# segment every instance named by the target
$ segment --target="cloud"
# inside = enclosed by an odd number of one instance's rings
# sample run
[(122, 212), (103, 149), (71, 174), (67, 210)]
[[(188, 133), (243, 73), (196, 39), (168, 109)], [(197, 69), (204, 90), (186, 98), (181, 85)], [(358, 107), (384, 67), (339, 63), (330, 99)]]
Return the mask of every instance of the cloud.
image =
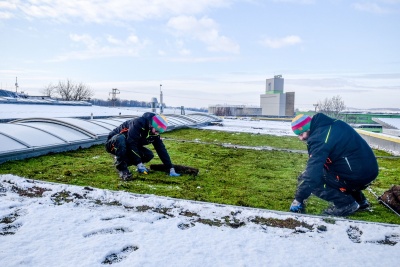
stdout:
[(400, 4), (400, 0), (382, 0), (377, 2), (379, 2), (380, 3), (374, 2), (370, 2), (354, 3), (353, 6), (356, 10), (361, 11), (378, 14), (380, 14), (399, 13), (399, 9), (397, 9), (390, 5), (393, 5)]
[(314, 4), (315, 2), (315, 0), (273, 0), (273, 2), (276, 2), (281, 3), (279, 2), (287, 3), (302, 4)]
[(66, 1), (60, 0), (52, 0), (54, 1), (42, 0), (29, 1), (21, 0), (12, 0), (8, 2), (4, 1), (0, 2), (0, 12), (5, 9), (15, 12), (28, 19), (46, 19), (50, 18), (56, 21), (66, 21), (79, 20), (96, 23), (124, 22), (167, 17), (183, 14), (199, 14), (210, 8), (228, 7), (233, 0), (199, 0), (195, 1), (177, 0), (164, 1), (154, 0), (102, 0), (92, 1), (70, 0)]
[(16, 3), (20, 1), (1, 1), (0, 4), (0, 9), (8, 9), (13, 10), (17, 9), (17, 7)]
[(0, 20), (4, 20), (9, 19), (15, 16), (10, 12), (0, 12)]
[(11, 1), (1, 1), (0, 4), (0, 20), (5, 20), (10, 19), (14, 17), (15, 17), (13, 11), (17, 9), (16, 4)]
[(231, 58), (227, 57), (181, 57), (179, 58), (170, 58), (169, 61), (174, 62), (178, 62), (195, 63), (214, 62), (227, 62), (232, 60)]
[(114, 45), (123, 45), (124, 42), (123, 41), (116, 38), (110, 35), (109, 34), (106, 38), (107, 42)]
[(108, 35), (104, 38), (94, 38), (90, 35), (86, 34), (70, 34), (70, 38), (74, 43), (74, 48), (75, 50), (60, 56), (50, 61), (55, 62), (64, 61), (74, 59), (82, 60), (86, 59), (97, 58), (113, 57), (118, 56), (137, 56), (140, 50), (144, 48), (148, 43), (148, 41), (141, 41), (137, 36), (133, 34), (129, 36), (124, 40), (118, 39), (111, 35)]
[(399, 80), (399, 85), (400, 83), (400, 73), (374, 73), (372, 74), (364, 74), (355, 76), (355, 78), (369, 79), (373, 79), (392, 80)]
[(356, 92), (374, 92), (395, 91), (399, 91), (400, 86), (391, 80), (392, 79), (398, 80), (400, 76), (396, 73), (392, 74), (373, 74), (362, 74), (364, 75), (355, 74), (351, 75), (347, 74), (343, 76), (332, 75), (334, 77), (320, 77), (308, 78), (300, 77), (285, 79), (285, 85), (294, 88), (306, 88), (315, 92), (335, 92), (345, 94)]
[(70, 37), (71, 40), (78, 43), (83, 43), (87, 48), (91, 50), (96, 48), (98, 45), (97, 41), (89, 35), (85, 34), (81, 35), (75, 34), (71, 34)]
[(207, 17), (202, 17), (200, 20), (192, 16), (178, 16), (170, 19), (167, 24), (167, 27), (176, 35), (183, 38), (189, 38), (200, 41), (206, 45), (208, 50), (214, 52), (218, 52), (239, 53), (240, 48), (239, 45), (227, 37), (220, 34), (218, 30), (218, 26), (215, 21)]
[(265, 39), (261, 41), (261, 44), (267, 47), (276, 49), (277, 48), (281, 48), (285, 46), (290, 46), (302, 43), (302, 42), (301, 38), (295, 35), (291, 35), (281, 38), (265, 38)]
[(187, 56), (191, 54), (191, 51), (188, 49), (182, 49), (179, 51), (179, 55), (180, 54), (184, 56)]
[(285, 80), (285, 83), (289, 85), (309, 87), (324, 88), (323, 90), (326, 90), (326, 88), (343, 88), (347, 86), (351, 86), (355, 84), (343, 78), (317, 78), (311, 79), (303, 78), (301, 79), (289, 79)]
[[(206, 17), (197, 20), (193, 15), (200, 14), (215, 8), (222, 8), (229, 7), (235, 0), (199, 0), (195, 1), (177, 0), (164, 1), (156, 0), (102, 0), (90, 1), (70, 0), (66, 1), (60, 0), (33, 0), (29, 1), (21, 0), (11, 0), (9, 1), (0, 1), (0, 19), (9, 19), (13, 17), (30, 21), (41, 20), (46, 20), (46, 23), (81, 23), (125, 25), (130, 31), (133, 26), (132, 22), (147, 20), (154, 20), (163, 23), (163, 19), (169, 19), (169, 28), (179, 35), (184, 36), (183, 40), (195, 40), (205, 44), (208, 51), (214, 52), (239, 53), (240, 48), (237, 43), (219, 32), (217, 23)], [(82, 35), (71, 35), (70, 39), (74, 42), (73, 48), (79, 44), (84, 45), (84, 49), (76, 50), (58, 57), (57, 61), (75, 58), (80, 59), (98, 57), (105, 57), (113, 55), (136, 55), (145, 44), (136, 36), (131, 36), (125, 40), (118, 39), (110, 35), (94, 39), (94, 36)], [(192, 52), (192, 48), (184, 47), (178, 47), (178, 53), (182, 56), (189, 56)]]

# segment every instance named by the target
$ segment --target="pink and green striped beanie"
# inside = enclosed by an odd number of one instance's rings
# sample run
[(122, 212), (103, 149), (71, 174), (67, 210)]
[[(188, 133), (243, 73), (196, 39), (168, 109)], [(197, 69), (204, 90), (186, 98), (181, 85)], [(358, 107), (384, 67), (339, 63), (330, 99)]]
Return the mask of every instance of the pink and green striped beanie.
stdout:
[(159, 133), (161, 133), (165, 132), (168, 126), (168, 122), (165, 116), (163, 115), (154, 115), (152, 119), (152, 127), (156, 129)]
[(310, 129), (311, 121), (311, 117), (307, 115), (301, 114), (299, 114), (293, 119), (291, 125), (293, 132), (297, 135), (299, 135), (309, 130)]

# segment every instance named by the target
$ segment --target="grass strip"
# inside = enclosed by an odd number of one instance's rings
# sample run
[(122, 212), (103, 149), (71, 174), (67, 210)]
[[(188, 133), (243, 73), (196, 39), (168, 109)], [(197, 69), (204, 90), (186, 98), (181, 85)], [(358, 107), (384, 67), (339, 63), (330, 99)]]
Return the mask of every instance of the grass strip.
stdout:
[[(198, 168), (201, 172), (196, 176), (184, 175), (180, 177), (170, 177), (163, 172), (152, 172), (147, 175), (140, 175), (135, 172), (135, 168), (131, 167), (135, 180), (128, 182), (121, 181), (113, 165), (113, 157), (105, 151), (103, 145), (94, 146), (90, 148), (49, 155), (17, 161), (12, 161), (1, 164), (0, 174), (12, 174), (38, 180), (83, 186), (89, 186), (103, 189), (122, 190), (134, 193), (149, 194), (217, 203), (284, 211), (288, 211), (296, 189), (297, 176), (304, 170), (308, 155), (304, 153), (293, 153), (282, 150), (262, 150), (238, 148), (240, 146), (252, 146), (257, 147), (268, 146), (283, 149), (306, 150), (306, 146), (295, 137), (288, 137), (243, 133), (232, 133), (220, 131), (189, 129), (182, 129), (163, 134), (166, 146), (174, 163)], [(375, 150), (380, 168), (379, 178), (370, 187), (380, 195), (394, 184), (400, 184), (399, 175), (399, 158), (391, 157), (388, 153)], [(368, 191), (364, 192), (372, 205), (372, 211), (359, 212), (349, 217), (352, 219), (387, 223), (400, 224), (400, 218), (378, 202)], [(308, 199), (307, 213), (318, 215), (330, 204), (313, 196)], [(157, 164), (162, 163), (156, 155), (151, 164)], [(222, 142), (239, 146), (227, 147), (221, 146)], [(151, 145), (147, 147), (152, 149)]]

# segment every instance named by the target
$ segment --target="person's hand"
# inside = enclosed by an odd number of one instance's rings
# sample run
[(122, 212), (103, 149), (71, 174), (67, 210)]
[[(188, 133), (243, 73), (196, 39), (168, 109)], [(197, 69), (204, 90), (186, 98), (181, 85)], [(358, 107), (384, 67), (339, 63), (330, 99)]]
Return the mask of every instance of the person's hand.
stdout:
[(137, 172), (144, 174), (148, 174), (149, 172), (149, 170), (147, 169), (143, 163), (139, 163), (137, 166)]
[(305, 205), (304, 204), (300, 202), (295, 199), (294, 199), (290, 207), (290, 211), (293, 212), (300, 213), (304, 213), (305, 209)]
[(170, 176), (175, 177), (177, 177), (181, 175), (177, 173), (176, 173), (174, 168), (171, 168), (170, 171)]

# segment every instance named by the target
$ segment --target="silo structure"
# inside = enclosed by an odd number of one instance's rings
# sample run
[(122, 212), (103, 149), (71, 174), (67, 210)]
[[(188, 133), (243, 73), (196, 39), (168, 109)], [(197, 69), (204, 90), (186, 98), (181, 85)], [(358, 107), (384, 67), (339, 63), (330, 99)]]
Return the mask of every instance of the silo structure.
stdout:
[(282, 76), (283, 75), (275, 75), (274, 78), (266, 79), (266, 88), (265, 93), (268, 94), (278, 94), (283, 93), (284, 87), (284, 80)]
[(260, 95), (260, 104), (262, 111), (262, 115), (273, 116), (294, 116), (294, 111), (295, 93), (293, 92), (284, 93), (284, 78), (280, 75), (276, 75), (272, 78), (266, 79), (266, 83), (265, 94)]
[(157, 104), (158, 102), (156, 97), (153, 97), (151, 100), (151, 108), (153, 113), (156, 113)]

